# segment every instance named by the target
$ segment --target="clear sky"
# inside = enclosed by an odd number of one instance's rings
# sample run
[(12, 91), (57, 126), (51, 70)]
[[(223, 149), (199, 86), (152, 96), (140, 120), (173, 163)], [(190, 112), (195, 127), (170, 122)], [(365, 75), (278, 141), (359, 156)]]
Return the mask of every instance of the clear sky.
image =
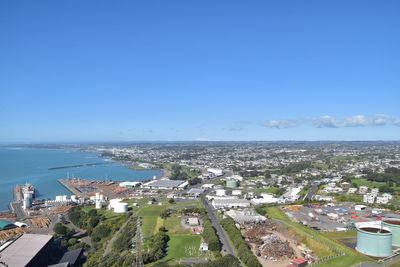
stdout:
[(320, 1), (283, 0), (269, 1), (197, 1), (193, 0), (125, 1), (62, 1), (9, 1), (0, 1), (0, 142), (178, 140), (400, 140), (400, 1), (370, 1), (366, 0)]

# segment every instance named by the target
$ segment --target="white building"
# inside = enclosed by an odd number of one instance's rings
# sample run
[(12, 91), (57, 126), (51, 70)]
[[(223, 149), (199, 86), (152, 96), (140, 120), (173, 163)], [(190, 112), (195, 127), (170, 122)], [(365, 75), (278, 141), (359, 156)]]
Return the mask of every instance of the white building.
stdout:
[(227, 215), (232, 218), (235, 222), (240, 223), (254, 222), (258, 222), (266, 220), (266, 217), (263, 216), (256, 213), (254, 209), (248, 208), (250, 209), (234, 210), (230, 210), (224, 213)]
[(264, 204), (277, 203), (279, 202), (279, 199), (274, 197), (273, 195), (265, 193), (262, 193), (261, 196), (263, 198), (254, 198), (249, 201), (254, 205)]
[(379, 204), (385, 204), (389, 203), (389, 199), (385, 197), (376, 197), (376, 203)]
[(226, 190), (224, 189), (218, 189), (215, 191), (217, 196), (225, 196), (226, 194)]
[(250, 202), (248, 200), (244, 199), (214, 199), (212, 202), (213, 207), (217, 209), (227, 208), (244, 207), (248, 207), (250, 206)]
[(214, 175), (218, 177), (219, 176), (220, 176), (224, 175), (224, 171), (222, 169), (216, 168), (208, 168), (207, 171), (214, 174)]
[(349, 194), (353, 194), (356, 193), (357, 189), (358, 188), (349, 188), (348, 191)]
[(373, 203), (375, 202), (375, 198), (376, 196), (372, 194), (364, 194), (363, 197), (363, 202), (368, 203), (374, 204)]
[(242, 194), (242, 191), (240, 190), (232, 190), (232, 195), (236, 195), (237, 196)]
[(185, 189), (188, 185), (188, 181), (180, 180), (173, 180), (165, 179), (161, 179), (159, 180), (153, 180), (142, 185), (142, 188), (155, 189), (177, 190), (181, 190)]
[(131, 188), (141, 185), (141, 182), (133, 182), (125, 181), (127, 182), (123, 182), (119, 183), (119, 186), (122, 187), (127, 188)]
[(363, 194), (367, 193), (369, 188), (366, 186), (360, 186), (359, 189), (359, 194)]

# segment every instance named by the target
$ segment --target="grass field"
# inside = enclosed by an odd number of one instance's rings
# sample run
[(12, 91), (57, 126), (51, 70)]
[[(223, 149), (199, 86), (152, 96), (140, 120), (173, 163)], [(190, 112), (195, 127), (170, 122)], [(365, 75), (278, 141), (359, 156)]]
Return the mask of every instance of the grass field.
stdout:
[[(298, 233), (298, 234), (303, 235), (306, 233), (313, 236), (313, 241), (319, 243), (319, 247), (320, 246), (328, 247), (325, 244), (329, 245), (344, 252), (345, 255), (321, 263), (317, 266), (331, 267), (346, 266), (353, 266), (359, 263), (373, 260), (363, 255), (358, 253), (350, 248), (347, 247), (334, 241), (334, 239), (329, 236), (324, 235), (318, 232), (303, 225), (292, 221), (277, 207), (267, 207), (266, 210), (270, 218), (276, 219), (286, 223), (288, 225), (292, 226), (292, 229)], [(341, 235), (347, 235), (346, 233)], [(311, 250), (313, 248), (310, 246)], [(313, 251), (316, 253), (318, 251)]]
[(204, 257), (206, 254), (199, 252), (199, 248), (201, 240), (201, 236), (197, 235), (171, 235), (168, 244), (168, 253), (166, 259), (176, 259), (174, 260), (185, 258), (191, 258)]
[(256, 192), (255, 190), (256, 194), (266, 193), (273, 194), (277, 191), (278, 188), (275, 187), (271, 187), (266, 189), (261, 188), (256, 190)]
[(356, 231), (354, 230), (350, 231), (346, 231), (332, 232), (327, 232), (323, 233), (323, 235), (329, 238), (335, 239), (339, 239), (352, 238), (356, 237)]
[(351, 182), (357, 184), (357, 186), (367, 186), (371, 188), (377, 188), (385, 184), (386, 183), (381, 183), (371, 182), (359, 179), (352, 179)]

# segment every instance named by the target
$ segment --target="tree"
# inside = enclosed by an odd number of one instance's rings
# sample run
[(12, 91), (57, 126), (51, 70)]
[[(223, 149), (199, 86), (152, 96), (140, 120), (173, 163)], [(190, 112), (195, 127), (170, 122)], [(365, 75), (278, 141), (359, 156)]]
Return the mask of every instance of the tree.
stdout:
[(97, 242), (101, 240), (103, 238), (107, 236), (108, 236), (111, 231), (109, 227), (102, 224), (101, 224), (97, 226), (93, 229), (92, 236), (92, 238), (93, 242)]
[(53, 229), (56, 234), (62, 237), (66, 236), (68, 231), (67, 227), (64, 225), (60, 223), (56, 223), (58, 224), (55, 224), (54, 229)]
[(171, 204), (174, 204), (175, 202), (175, 201), (172, 197), (171, 200), (170, 198), (168, 202)]
[(168, 230), (163, 226), (162, 225), (159, 229), (159, 232), (168, 232)]

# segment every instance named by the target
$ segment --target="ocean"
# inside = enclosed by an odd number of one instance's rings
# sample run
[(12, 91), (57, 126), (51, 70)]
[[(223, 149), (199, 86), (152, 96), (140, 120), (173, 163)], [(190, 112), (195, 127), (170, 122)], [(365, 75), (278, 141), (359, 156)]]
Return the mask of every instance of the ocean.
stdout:
[(136, 181), (148, 180), (154, 176), (158, 177), (162, 175), (162, 170), (133, 170), (122, 166), (122, 163), (113, 162), (110, 164), (48, 170), (50, 168), (95, 163), (106, 162), (111, 160), (104, 158), (100, 158), (98, 153), (92, 152), (85, 152), (72, 150), (52, 149), (3, 148), (0, 148), (0, 211), (8, 211), (8, 203), (12, 201), (13, 196), (12, 191), (14, 186), (29, 183), (33, 185), (37, 190), (38, 194), (37, 199), (54, 199), (56, 195), (71, 195), (71, 193), (58, 183), (57, 179), (71, 177), (93, 180)]

